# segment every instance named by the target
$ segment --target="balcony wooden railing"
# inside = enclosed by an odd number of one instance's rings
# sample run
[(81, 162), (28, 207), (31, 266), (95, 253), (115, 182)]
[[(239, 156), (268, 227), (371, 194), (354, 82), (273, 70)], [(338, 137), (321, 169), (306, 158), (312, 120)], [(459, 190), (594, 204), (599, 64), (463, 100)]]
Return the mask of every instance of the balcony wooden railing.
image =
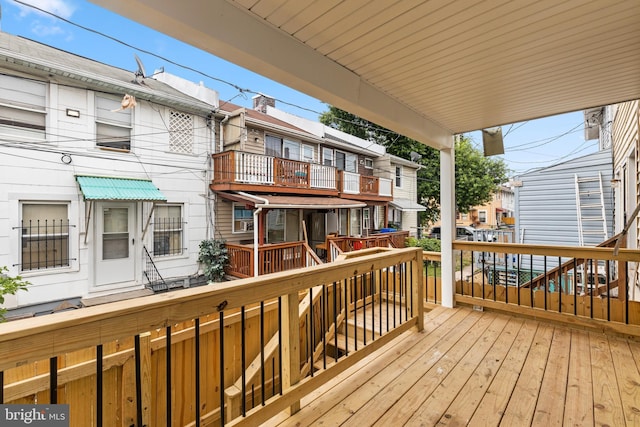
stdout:
[(284, 187), (337, 190), (337, 184), (336, 169), (332, 167), (263, 155), (236, 151), (226, 151), (212, 155), (213, 161), (213, 182), (217, 184), (245, 184), (264, 185)]
[[(422, 252), (414, 248), (398, 250), (369, 249), (350, 259), (300, 270), (194, 288), (0, 324), (0, 374), (1, 403), (69, 404), (69, 426), (105, 425), (150, 426), (179, 425), (258, 425), (284, 409), (297, 406), (302, 398), (413, 327), (423, 328), (422, 286), (413, 286), (420, 282)], [(306, 308), (300, 303), (309, 300)]]
[(389, 179), (372, 176), (366, 176), (351, 172), (343, 171), (339, 171), (339, 188), (341, 192), (347, 195), (364, 195), (373, 196), (392, 197), (392, 181)]
[[(453, 245), (456, 252), (456, 279), (455, 302), (503, 310), (588, 327), (625, 333), (640, 336), (640, 291), (636, 267), (640, 261), (640, 251), (623, 249), (615, 256), (613, 248), (601, 247), (570, 247), (455, 241)], [(439, 253), (425, 253), (426, 298), (428, 302), (440, 302), (441, 291)]]
[[(321, 264), (322, 262), (311, 248), (303, 241), (263, 245), (258, 248), (259, 275), (279, 272)], [(226, 269), (226, 273), (232, 276), (242, 278), (253, 277), (254, 273), (253, 265), (254, 261), (253, 250), (253, 245), (246, 245), (227, 243), (225, 245), (228, 251), (229, 257), (229, 263)]]

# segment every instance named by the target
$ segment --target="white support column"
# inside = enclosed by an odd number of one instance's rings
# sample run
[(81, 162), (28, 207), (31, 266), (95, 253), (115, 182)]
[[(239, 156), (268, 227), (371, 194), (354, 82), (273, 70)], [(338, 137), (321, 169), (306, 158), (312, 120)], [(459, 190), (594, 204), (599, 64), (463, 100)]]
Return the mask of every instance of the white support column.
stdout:
[(455, 303), (454, 299), (455, 287), (455, 265), (452, 244), (455, 237), (455, 216), (456, 212), (455, 195), (455, 152), (454, 148), (440, 150), (440, 180), (441, 250), (441, 260), (442, 264), (441, 269), (442, 289), (441, 293), (442, 305), (446, 307), (453, 307)]

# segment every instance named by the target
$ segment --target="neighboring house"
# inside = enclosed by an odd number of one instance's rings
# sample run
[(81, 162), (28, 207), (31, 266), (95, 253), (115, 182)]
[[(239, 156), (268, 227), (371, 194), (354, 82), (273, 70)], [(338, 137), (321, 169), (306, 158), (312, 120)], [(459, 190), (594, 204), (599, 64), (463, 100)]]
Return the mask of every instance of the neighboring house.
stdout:
[(140, 294), (132, 291), (149, 291), (151, 283), (157, 287), (187, 286), (199, 280), (197, 259), (199, 242), (208, 237), (211, 211), (207, 197), (212, 131), (207, 125), (212, 106), (180, 92), (165, 84), (131, 71), (119, 69), (18, 37), (0, 32), (0, 127), (2, 167), (0, 173), (0, 265), (8, 266), (10, 275), (20, 275), (31, 283), (28, 290), (6, 300), (6, 307), (33, 314), (50, 311), (64, 301), (76, 307), (82, 298), (87, 305), (96, 300), (92, 298)]
[[(639, 185), (640, 181), (639, 161), (640, 145), (639, 139), (640, 131), (640, 102), (636, 100), (605, 107), (599, 111), (596, 111), (594, 116), (601, 142), (611, 144), (613, 151), (613, 170), (614, 178), (612, 182), (614, 188), (615, 208), (615, 233), (621, 233), (628, 221), (630, 224), (625, 242), (628, 249), (638, 249), (640, 234), (639, 230), (640, 224), (637, 215), (633, 216), (640, 201)], [(628, 276), (634, 278), (633, 282), (635, 286), (630, 287), (630, 298), (636, 301), (640, 299), (640, 289), (638, 277), (638, 265), (634, 263)]]
[(467, 214), (456, 213), (456, 223), (465, 226), (472, 226), (478, 228), (499, 228), (505, 226), (512, 225), (514, 221), (515, 196), (513, 191), (510, 187), (504, 186), (499, 186), (498, 191), (493, 194), (492, 199), (489, 203), (479, 206), (473, 206)]
[(418, 197), (417, 182), (417, 171), (421, 166), (412, 161), (388, 154), (374, 159), (374, 167), (384, 176), (390, 178), (393, 182), (393, 200), (389, 203), (388, 216), (388, 226), (409, 232), (416, 237), (419, 224), (418, 212), (422, 212), (427, 209), (417, 202)]
[[(225, 240), (232, 256), (230, 273), (239, 276), (249, 276), (272, 271), (267, 260), (274, 256), (266, 253), (288, 247), (288, 252), (275, 256), (286, 261), (294, 259), (306, 266), (305, 253), (312, 250), (323, 256), (326, 251), (327, 235), (365, 237), (376, 233), (387, 226), (389, 204), (394, 198), (394, 180), (391, 176), (391, 164), (401, 164), (400, 159), (383, 161), (384, 171), (377, 170), (376, 161), (385, 155), (384, 147), (352, 136), (307, 119), (303, 119), (275, 109), (275, 99), (261, 95), (254, 98), (254, 110), (246, 109), (225, 102), (216, 114), (217, 143), (214, 158), (214, 175), (211, 187), (216, 197), (216, 235)], [(414, 182), (417, 165), (405, 167), (408, 172), (401, 175), (407, 180), (411, 179), (412, 168)], [(253, 250), (258, 246), (260, 255)]]
[[(514, 178), (516, 230), (516, 243), (574, 246), (595, 246), (613, 236), (613, 192), (611, 186), (611, 150), (607, 149), (558, 164), (530, 172)], [(578, 204), (578, 193), (583, 193)]]
[(417, 203), (418, 196), (417, 189), (417, 170), (422, 166), (414, 162), (386, 153), (386, 149), (382, 146), (319, 123), (293, 115), (277, 109), (273, 100), (268, 99), (262, 103), (266, 106), (267, 114), (306, 130), (330, 143), (340, 142), (349, 144), (351, 150), (357, 149), (364, 155), (358, 158), (358, 173), (364, 176), (374, 176), (382, 178), (379, 185), (391, 183), (393, 196), (388, 204), (378, 203), (368, 206), (371, 213), (371, 227), (363, 227), (364, 234), (387, 227), (410, 232), (416, 234), (418, 223), (418, 217), (417, 212), (426, 211), (425, 207)]

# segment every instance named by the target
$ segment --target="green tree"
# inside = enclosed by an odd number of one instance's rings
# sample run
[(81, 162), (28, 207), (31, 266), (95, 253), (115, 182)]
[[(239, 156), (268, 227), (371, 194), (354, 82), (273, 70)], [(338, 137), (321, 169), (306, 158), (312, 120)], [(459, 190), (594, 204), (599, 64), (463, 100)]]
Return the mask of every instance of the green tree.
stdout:
[[(440, 216), (440, 152), (417, 141), (403, 136), (330, 105), (329, 110), (321, 114), (320, 121), (324, 124), (353, 135), (385, 146), (388, 153), (407, 159), (411, 159), (411, 152), (415, 152), (423, 156), (418, 162), (423, 166), (418, 172), (418, 201), (427, 207), (427, 211), (422, 215), (422, 222), (435, 222)], [(482, 153), (474, 147), (468, 137), (460, 134), (455, 141), (456, 183), (455, 187), (457, 211), (467, 214), (472, 207), (489, 202), (499, 185), (507, 181), (508, 168), (502, 159), (484, 157)]]
[(30, 283), (26, 281), (22, 280), (22, 276), (11, 277), (5, 273), (9, 270), (5, 265), (0, 268), (0, 322), (4, 322), (6, 313), (7, 312), (6, 308), (2, 307), (5, 301), (5, 295), (15, 295), (17, 292), (22, 290), (26, 291), (27, 287)]

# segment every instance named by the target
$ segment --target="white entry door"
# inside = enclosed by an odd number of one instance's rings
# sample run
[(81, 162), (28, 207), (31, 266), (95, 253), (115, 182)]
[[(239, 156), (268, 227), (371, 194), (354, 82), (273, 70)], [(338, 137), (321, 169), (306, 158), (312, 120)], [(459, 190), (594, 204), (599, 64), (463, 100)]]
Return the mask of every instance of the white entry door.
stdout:
[(100, 203), (96, 213), (97, 221), (96, 246), (96, 269), (95, 282), (97, 286), (129, 282), (133, 282), (135, 278), (135, 214), (135, 205), (131, 203)]

